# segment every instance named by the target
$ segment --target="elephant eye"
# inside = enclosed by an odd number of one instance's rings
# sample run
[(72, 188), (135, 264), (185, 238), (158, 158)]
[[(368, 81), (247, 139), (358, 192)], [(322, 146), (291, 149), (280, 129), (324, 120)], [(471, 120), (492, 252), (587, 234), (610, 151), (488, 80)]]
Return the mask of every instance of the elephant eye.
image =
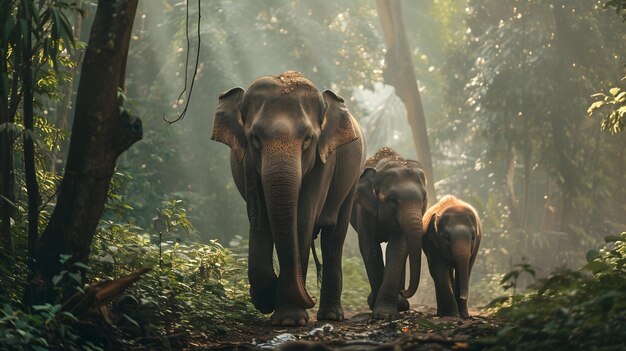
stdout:
[(252, 143), (255, 148), (260, 149), (261, 147), (260, 139), (259, 138), (257, 134), (252, 134), (251, 139), (252, 139)]
[(388, 204), (393, 207), (397, 207), (398, 205), (398, 199), (394, 196), (388, 196), (387, 199)]
[(303, 150), (308, 148), (310, 145), (312, 141), (313, 137), (311, 134), (307, 134), (309, 135), (306, 135), (303, 141), (303, 142), (302, 146)]

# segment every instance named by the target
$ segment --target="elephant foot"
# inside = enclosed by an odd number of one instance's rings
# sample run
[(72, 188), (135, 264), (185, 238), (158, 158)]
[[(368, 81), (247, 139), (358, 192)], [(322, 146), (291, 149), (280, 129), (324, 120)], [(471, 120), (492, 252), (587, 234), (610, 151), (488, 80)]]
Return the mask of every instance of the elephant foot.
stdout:
[(438, 310), (437, 312), (437, 316), (440, 317), (454, 317), (459, 318), (460, 316), (458, 311), (452, 311), (448, 310), (446, 311), (442, 311)]
[(398, 311), (395, 307), (375, 307), (372, 313), (372, 319), (377, 320), (395, 320), (400, 318), (400, 315)]
[(318, 321), (325, 320), (336, 321), (340, 321), (344, 319), (343, 308), (340, 306), (336, 307), (321, 307), (317, 314), (317, 317)]
[(457, 303), (459, 311), (459, 314), (461, 318), (466, 319), (470, 318), (468, 311), (467, 304), (467, 300), (461, 299), (457, 299)]
[(250, 288), (250, 292), (251, 300), (256, 309), (260, 311), (261, 313), (266, 314), (273, 312), (275, 309), (275, 285), (270, 288), (262, 289), (256, 289)]
[(370, 310), (374, 310), (375, 303), (377, 296), (375, 292), (373, 291), (371, 291), (369, 295), (367, 300)]
[(403, 312), (401, 311), (406, 311), (410, 309), (410, 304), (407, 298), (403, 297), (404, 296), (399, 296), (398, 299), (397, 307), (398, 311)]
[(305, 326), (309, 318), (308, 314), (305, 310), (298, 307), (291, 306), (289, 307), (278, 307), (270, 319), (271, 324), (274, 326), (292, 327)]

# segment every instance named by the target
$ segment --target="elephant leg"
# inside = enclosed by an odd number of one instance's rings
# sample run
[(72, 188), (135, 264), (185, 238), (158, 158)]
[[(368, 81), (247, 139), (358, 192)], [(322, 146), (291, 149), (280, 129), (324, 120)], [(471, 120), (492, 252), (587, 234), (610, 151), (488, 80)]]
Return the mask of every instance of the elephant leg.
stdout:
[(293, 303), (288, 295), (286, 287), (287, 282), (279, 276), (277, 286), (275, 305), (275, 310), (270, 319), (271, 324), (277, 326), (305, 326), (309, 319), (307, 311)]
[(459, 298), (456, 298), (456, 300), (460, 317), (465, 319), (469, 318), (469, 314), (467, 305), (467, 301)]
[[(285, 293), (287, 289), (284, 282), (279, 277), (276, 297), (275, 302), (275, 313), (271, 316), (270, 320), (273, 325), (290, 326), (305, 326), (309, 319), (309, 316), (306, 310), (291, 302), (290, 298)], [(305, 285), (308, 269), (308, 265), (313, 237), (319, 232), (319, 227), (313, 227), (313, 220), (309, 217), (305, 206), (301, 206), (298, 211), (302, 210), (299, 215), (298, 228), (298, 232), (300, 235), (298, 239), (303, 279)]]
[[(458, 298), (456, 299), (459, 311), (460, 317), (464, 318), (468, 318), (470, 317), (467, 304), (467, 300), (463, 300), (463, 299)], [(476, 247), (476, 249), (473, 253), (470, 259), (469, 265), (468, 276), (468, 280), (470, 279), (473, 266), (476, 257), (477, 249)], [(461, 287), (458, 281), (455, 287), (456, 287), (455, 296), (460, 296), (460, 291)]]
[(469, 316), (467, 305), (466, 301), (459, 298), (461, 289), (461, 284), (460, 280), (454, 278), (454, 269), (450, 268), (450, 272), (452, 284), (454, 287), (454, 293), (455, 299), (460, 317), (463, 318), (468, 318)]
[(322, 228), (321, 241), (323, 261), (322, 288), (321, 286), (320, 308), (317, 314), (317, 320), (343, 320), (344, 317), (341, 302), (341, 297), (343, 280), (342, 275), (342, 259), (343, 247), (348, 227), (352, 209), (352, 202), (354, 195), (354, 187), (341, 206), (337, 216), (337, 223), (333, 226), (326, 226)]
[(269, 313), (274, 311), (275, 305), (277, 278), (273, 266), (273, 241), (262, 195), (255, 191), (250, 191), (248, 195), (247, 204), (250, 223), (249, 242), (248, 275), (250, 286), (250, 294), (253, 305), (262, 313)]
[(404, 236), (399, 233), (392, 233), (389, 238), (386, 251), (386, 262), (383, 280), (376, 299), (372, 317), (375, 319), (384, 319), (389, 318), (394, 319), (399, 317), (398, 304), (398, 299), (399, 289), (402, 278), (403, 271), (406, 265), (406, 261), (408, 253), (407, 245)]
[(453, 279), (451, 276), (451, 271), (447, 263), (439, 256), (437, 252), (434, 252), (427, 256), (428, 260), (430, 274), (435, 284), (437, 307), (437, 316), (448, 316), (459, 317), (459, 314), (457, 305), (453, 290)]
[(366, 270), (371, 289), (369, 296), (367, 301), (370, 309), (373, 310), (378, 293), (383, 280), (385, 266), (384, 265), (382, 252), (380, 244), (375, 238), (375, 227), (360, 222), (358, 236), (360, 252), (362, 256)]
[[(400, 312), (409, 310), (410, 308), (410, 304), (407, 298), (403, 297), (402, 294), (398, 294), (398, 303), (397, 307)], [(401, 291), (405, 289), (406, 283), (406, 264), (403, 269), (399, 289), (398, 291)]]

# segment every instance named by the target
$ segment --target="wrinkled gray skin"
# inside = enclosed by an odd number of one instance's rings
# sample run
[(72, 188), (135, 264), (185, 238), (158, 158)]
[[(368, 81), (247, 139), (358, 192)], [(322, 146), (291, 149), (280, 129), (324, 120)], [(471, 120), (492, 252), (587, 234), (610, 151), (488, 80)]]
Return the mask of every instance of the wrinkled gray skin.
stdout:
[[(364, 140), (359, 125), (349, 113), (342, 98), (327, 90), (322, 93), (309, 81), (295, 72), (286, 72), (277, 77), (267, 76), (256, 79), (247, 90), (235, 88), (221, 95), (216, 112), (212, 139), (222, 142), (231, 147), (231, 169), (236, 186), (246, 202), (250, 225), (248, 274), (252, 302), (261, 313), (273, 313), (271, 320), (273, 325), (290, 326), (304, 326), (308, 320), (306, 309), (316, 304), (304, 288), (313, 236), (321, 232), (321, 249), (324, 262), (320, 306), (317, 316), (318, 320), (342, 320), (343, 312), (340, 300), (342, 288), (342, 249), (351, 212), (351, 206), (360, 170), (364, 160)], [(281, 274), (277, 277), (273, 267), (273, 249), (275, 245)]]
[[(416, 292), (420, 279), (422, 240), (423, 229), (422, 224), (422, 216), (427, 206), (427, 197), (424, 172), (417, 162), (387, 158), (382, 160), (373, 168), (366, 168), (360, 178), (352, 214), (351, 223), (358, 234), (360, 250), (366, 267), (371, 289), (368, 301), (374, 319), (398, 318), (399, 312), (410, 309), (407, 299)], [(410, 282), (408, 290), (404, 290), (405, 280), (405, 270), (408, 255), (409, 259)], [(387, 242), (385, 265), (383, 262), (381, 242)]]
[(480, 223), (473, 209), (462, 206), (453, 206), (444, 208), (436, 214), (432, 216), (423, 239), (423, 248), (428, 260), (429, 270), (435, 284), (437, 304), (437, 316), (443, 316), (469, 318), (467, 305), (470, 274), (477, 255), (481, 239)]

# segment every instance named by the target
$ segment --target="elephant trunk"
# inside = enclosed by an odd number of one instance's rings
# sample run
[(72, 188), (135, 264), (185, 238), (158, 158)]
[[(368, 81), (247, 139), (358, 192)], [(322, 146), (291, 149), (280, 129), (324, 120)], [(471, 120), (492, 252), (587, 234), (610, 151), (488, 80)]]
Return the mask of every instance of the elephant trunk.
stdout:
[(408, 298), (414, 295), (419, 285), (421, 269), (421, 262), (422, 240), (423, 232), (421, 207), (413, 203), (401, 203), (398, 214), (398, 218), (401, 230), (405, 238), (407, 245), (409, 259), (410, 277), (408, 289), (402, 291), (403, 297)]
[(280, 279), (284, 279), (287, 290), (287, 294), (296, 305), (306, 309), (314, 306), (315, 302), (306, 291), (302, 269), (297, 228), (297, 207), (301, 182), (301, 171), (298, 157), (276, 154), (270, 157), (264, 157), (261, 172), (262, 185), (266, 202), (270, 226), (278, 257), (280, 270)]
[(469, 240), (459, 239), (454, 242), (452, 246), (452, 252), (455, 264), (455, 295), (462, 300), (467, 301), (468, 297), (469, 273), (470, 251), (471, 246)]

